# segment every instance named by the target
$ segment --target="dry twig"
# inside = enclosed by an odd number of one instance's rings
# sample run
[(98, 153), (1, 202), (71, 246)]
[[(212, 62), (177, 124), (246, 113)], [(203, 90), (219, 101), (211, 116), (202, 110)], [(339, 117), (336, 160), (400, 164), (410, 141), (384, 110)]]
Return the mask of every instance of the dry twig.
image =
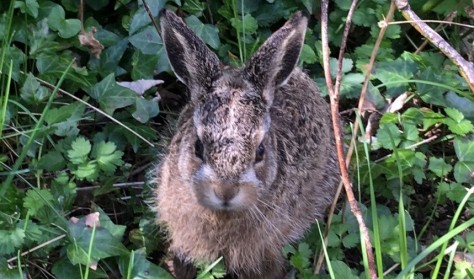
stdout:
[(409, 21), (416, 30), (434, 45), (448, 57), (458, 68), (462, 77), (465, 79), (472, 92), (474, 92), (474, 67), (472, 63), (466, 60), (446, 41), (437, 33), (433, 29), (420, 19), (416, 13), (414, 13), (409, 4), (409, 0), (393, 0), (398, 9), (405, 19)]
[(370, 278), (377, 278), (376, 276), (373, 252), (368, 231), (356, 199), (352, 190), (352, 184), (350, 180), (346, 164), (344, 158), (344, 153), (338, 105), (339, 101), (339, 94), (340, 82), (342, 74), (342, 58), (345, 50), (345, 46), (350, 26), (352, 14), (357, 4), (357, 0), (353, 0), (350, 10), (347, 17), (343, 37), (341, 44), (341, 51), (339, 54), (339, 58), (336, 79), (336, 85), (333, 86), (330, 74), (329, 54), (328, 33), (327, 27), (328, 21), (328, 0), (323, 0), (321, 7), (321, 32), (322, 42), (323, 64), (326, 82), (330, 98), (332, 119), (339, 165), (347, 199), (349, 203), (351, 210), (358, 222), (361, 235), (365, 245)]

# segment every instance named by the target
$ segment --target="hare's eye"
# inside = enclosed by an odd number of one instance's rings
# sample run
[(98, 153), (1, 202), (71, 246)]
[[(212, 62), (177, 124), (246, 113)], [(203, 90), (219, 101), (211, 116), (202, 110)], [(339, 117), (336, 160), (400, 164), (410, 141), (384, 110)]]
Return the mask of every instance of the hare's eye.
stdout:
[(196, 157), (197, 157), (202, 160), (203, 160), (203, 150), (204, 148), (201, 140), (198, 138), (195, 143), (195, 153)]
[(257, 148), (256, 150), (255, 159), (255, 163), (257, 163), (263, 160), (264, 152), (265, 154), (265, 149), (263, 145), (264, 144), (260, 144)]

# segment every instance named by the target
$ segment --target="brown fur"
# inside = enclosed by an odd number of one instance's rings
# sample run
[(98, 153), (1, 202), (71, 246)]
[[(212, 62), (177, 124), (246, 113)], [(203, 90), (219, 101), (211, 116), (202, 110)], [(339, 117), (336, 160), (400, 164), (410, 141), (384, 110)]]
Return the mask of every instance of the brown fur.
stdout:
[[(217, 58), (173, 13), (165, 11), (160, 14), (162, 36), (175, 73), (190, 89), (191, 101), (181, 113), (176, 133), (170, 144), (166, 155), (157, 169), (156, 192), (158, 222), (168, 230), (171, 251), (182, 264), (196, 261), (213, 261), (222, 255), (228, 271), (242, 278), (284, 278), (285, 262), (281, 252), (283, 246), (300, 238), (315, 220), (323, 218), (326, 208), (332, 201), (339, 176), (327, 103), (320, 97), (319, 90), (308, 76), (295, 66), (302, 46), (307, 19), (299, 12), (268, 39), (243, 69), (235, 69), (216, 64)], [(202, 160), (196, 155), (195, 144), (198, 139), (203, 143)], [(261, 143), (265, 147), (262, 161), (256, 161), (256, 150)]]

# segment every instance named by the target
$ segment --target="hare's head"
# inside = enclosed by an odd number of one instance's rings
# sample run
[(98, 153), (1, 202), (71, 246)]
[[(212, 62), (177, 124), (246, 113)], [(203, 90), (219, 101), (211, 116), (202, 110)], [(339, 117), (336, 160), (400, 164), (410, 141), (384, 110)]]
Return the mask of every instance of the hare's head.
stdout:
[(307, 19), (302, 13), (298, 13), (266, 41), (243, 68), (237, 69), (221, 65), (218, 58), (174, 13), (165, 10), (160, 13), (161, 35), (172, 67), (176, 75), (189, 89), (194, 113), (186, 130), (177, 133), (185, 133), (190, 142), (185, 146), (180, 146), (178, 167), (183, 175), (188, 178), (195, 198), (203, 206), (216, 210), (242, 210), (255, 204), (274, 180), (277, 172), (277, 152), (271, 138), (267, 136), (271, 125), (270, 112), (275, 90), (284, 85), (295, 68), (302, 46), (307, 23)]

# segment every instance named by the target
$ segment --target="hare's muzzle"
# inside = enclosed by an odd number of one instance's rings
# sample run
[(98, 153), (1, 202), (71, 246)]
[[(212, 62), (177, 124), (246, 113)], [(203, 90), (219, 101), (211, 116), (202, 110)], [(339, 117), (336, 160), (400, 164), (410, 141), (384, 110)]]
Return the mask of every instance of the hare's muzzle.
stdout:
[(213, 190), (216, 197), (221, 200), (222, 205), (224, 206), (228, 206), (230, 201), (235, 198), (239, 191), (238, 181), (228, 180), (227, 180), (222, 182), (217, 185), (213, 185)]
[(249, 208), (257, 202), (257, 189), (260, 182), (255, 179), (249, 181), (248, 179), (242, 179), (242, 177), (230, 178), (219, 178), (214, 175), (210, 169), (207, 168), (206, 175), (201, 174), (195, 176), (193, 182), (193, 192), (199, 204), (205, 207), (215, 210), (244, 210)]

